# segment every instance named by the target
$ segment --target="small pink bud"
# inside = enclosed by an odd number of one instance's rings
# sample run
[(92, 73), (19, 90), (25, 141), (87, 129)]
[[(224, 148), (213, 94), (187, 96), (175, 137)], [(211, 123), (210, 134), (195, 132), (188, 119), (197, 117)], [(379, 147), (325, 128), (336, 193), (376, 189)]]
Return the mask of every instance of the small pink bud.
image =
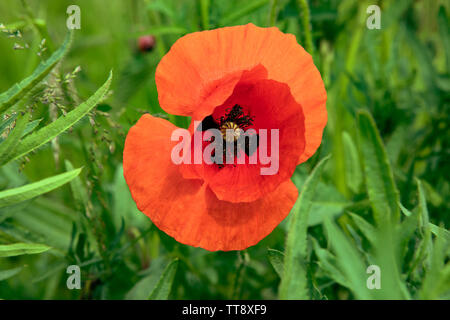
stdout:
[(154, 48), (156, 41), (155, 37), (152, 35), (147, 35), (139, 37), (138, 42), (138, 47), (141, 52), (147, 52), (152, 51), (153, 47)]

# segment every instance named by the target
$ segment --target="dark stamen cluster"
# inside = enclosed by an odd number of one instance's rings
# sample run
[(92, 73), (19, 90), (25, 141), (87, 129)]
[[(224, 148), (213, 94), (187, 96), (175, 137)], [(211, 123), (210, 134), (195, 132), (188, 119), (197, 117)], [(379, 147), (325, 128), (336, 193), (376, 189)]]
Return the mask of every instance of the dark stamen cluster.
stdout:
[(226, 109), (227, 113), (223, 116), (221, 116), (218, 122), (219, 122), (219, 127), (228, 122), (232, 122), (236, 124), (242, 129), (244, 130), (253, 124), (254, 118), (253, 116), (248, 115), (244, 115), (243, 109), (240, 105), (236, 104), (230, 109)]
[[(231, 109), (229, 108), (226, 109), (226, 114), (222, 116), (218, 120), (214, 119), (211, 115), (204, 118), (202, 122), (202, 132), (212, 128), (216, 129), (220, 129), (223, 125), (232, 123), (237, 125), (241, 129), (245, 132), (247, 128), (253, 124), (254, 117), (249, 115), (245, 115), (241, 106), (236, 103)], [(220, 144), (218, 145), (223, 146), (223, 154), (225, 159), (227, 152), (231, 152), (226, 146), (232, 147), (234, 152), (234, 156), (239, 156), (239, 150), (244, 150), (247, 156), (251, 156), (256, 150), (255, 148), (250, 148), (248, 139), (244, 139), (244, 141), (240, 141), (228, 142), (224, 139), (220, 141), (216, 141), (212, 139), (211, 143)], [(215, 162), (221, 170), (224, 166), (223, 162), (221, 163)], [(260, 136), (256, 135), (257, 141), (256, 147), (259, 145), (259, 137)], [(215, 153), (213, 151), (212, 157), (215, 157)]]

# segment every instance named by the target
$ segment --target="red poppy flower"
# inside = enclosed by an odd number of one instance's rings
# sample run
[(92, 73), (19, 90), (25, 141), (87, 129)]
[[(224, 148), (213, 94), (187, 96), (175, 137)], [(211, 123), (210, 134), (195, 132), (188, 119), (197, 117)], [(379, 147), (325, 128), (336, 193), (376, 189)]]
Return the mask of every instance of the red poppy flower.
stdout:
[[(290, 179), (297, 165), (305, 161), (314, 154), (321, 142), (323, 129), (327, 121), (325, 89), (321, 77), (310, 56), (296, 41), (295, 36), (281, 33), (278, 28), (262, 28), (250, 24), (189, 34), (179, 39), (162, 59), (156, 70), (156, 83), (161, 107), (168, 113), (191, 117), (191, 127), (183, 133), (193, 138), (181, 145), (188, 148), (183, 163), (174, 163), (172, 154), (180, 142), (172, 139), (173, 132), (178, 128), (166, 120), (146, 114), (130, 130), (126, 139), (124, 153), (124, 175), (139, 210), (146, 214), (156, 226), (182, 243), (210, 250), (241, 250), (253, 245), (265, 237), (288, 215), (298, 197), (298, 191)], [(203, 141), (195, 145), (196, 135), (212, 127), (223, 133), (223, 146), (228, 141), (224, 131), (228, 128), (234, 135), (229, 142), (234, 145), (234, 164), (215, 162), (191, 163), (197, 151), (204, 152), (214, 141)], [(251, 131), (257, 132), (268, 131), (266, 138), (257, 134), (257, 150), (236, 143), (238, 135)], [(252, 153), (275, 156), (270, 160), (276, 161), (275, 173), (261, 174), (272, 165), (260, 158), (251, 163)], [(273, 147), (279, 151), (273, 155)], [(237, 159), (246, 160), (239, 164)]]

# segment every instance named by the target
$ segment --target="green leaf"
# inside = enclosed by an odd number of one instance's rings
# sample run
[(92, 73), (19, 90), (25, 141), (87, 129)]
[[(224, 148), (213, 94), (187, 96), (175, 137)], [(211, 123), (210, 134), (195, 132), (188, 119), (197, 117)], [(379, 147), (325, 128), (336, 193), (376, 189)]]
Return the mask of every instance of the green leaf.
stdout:
[(29, 117), (28, 113), (23, 115), (19, 115), (16, 121), (16, 124), (13, 130), (9, 134), (7, 138), (0, 144), (0, 165), (3, 165), (7, 160), (9, 156), (15, 149), (19, 142), (19, 140), (22, 136), (24, 131), (26, 128), (28, 121)]
[(103, 99), (109, 88), (112, 78), (112, 71), (110, 74), (106, 82), (86, 101), (65, 115), (60, 117), (56, 120), (43, 128), (29, 135), (21, 141), (14, 152), (7, 158), (6, 162), (19, 158), (36, 149), (42, 145), (48, 142), (72, 126), (90, 111)]
[(416, 179), (417, 183), (419, 200), (419, 206), (418, 206), (421, 219), (421, 225), (419, 225), (423, 228), (429, 228), (429, 215), (426, 201), (425, 194), (421, 181), (418, 179)]
[(432, 241), (431, 236), (431, 229), (429, 221), (429, 217), (424, 191), (420, 180), (416, 179), (417, 183), (419, 202), (418, 206), (419, 222), (419, 228), (422, 239), (415, 253), (413, 261), (410, 270), (411, 274), (421, 262), (422, 263), (425, 259), (430, 258), (429, 254), (431, 251)]
[(408, 217), (412, 215), (413, 213), (402, 205), (400, 201), (399, 204), (399, 206), (401, 211), (404, 215)]
[(0, 125), (0, 136), (3, 133), (6, 128), (12, 124), (12, 122), (16, 119), (17, 115), (18, 114), (13, 114), (13, 115), (6, 119), (2, 120), (2, 123)]
[(320, 270), (325, 272), (326, 275), (338, 283), (348, 288), (350, 287), (349, 283), (346, 279), (344, 275), (337, 267), (338, 264), (336, 258), (329, 250), (321, 248), (316, 239), (312, 238), (312, 240), (314, 251), (318, 259), (318, 263)]
[(358, 215), (354, 213), (350, 212), (348, 212), (351, 217), (358, 228), (364, 235), (370, 243), (374, 244), (376, 241), (376, 229), (368, 222), (365, 219)]
[[(15, 212), (12, 216), (9, 225), (5, 223), (0, 226), (0, 230), (10, 235), (18, 242), (25, 242), (42, 243), (61, 250), (66, 251), (70, 244), (71, 232), (73, 228), (73, 224), (79, 220), (79, 216), (76, 211), (62, 204), (54, 199), (48, 199), (44, 197), (38, 197), (33, 201), (33, 205), (26, 206), (26, 210), (22, 210)], [(95, 247), (95, 241), (92, 246)], [(10, 206), (5, 209), (9, 210)], [(90, 232), (89, 228), (86, 232)], [(57, 254), (57, 251), (52, 252)]]
[(391, 168), (380, 136), (373, 119), (369, 113), (365, 111), (358, 112), (359, 144), (363, 157), (363, 161), (366, 180), (366, 185), (368, 194), (373, 210), (375, 220), (378, 226), (387, 226), (391, 222), (396, 223), (399, 218), (399, 193), (395, 185)]
[(170, 293), (172, 285), (179, 262), (178, 259), (174, 259), (165, 269), (163, 273), (158, 282), (152, 291), (148, 299), (151, 300), (166, 300)]
[(450, 231), (449, 231), (446, 229), (440, 227), (432, 223), (429, 223), (430, 229), (433, 234), (437, 236), (438, 235), (440, 234), (443, 238), (444, 237), (448, 247), (448, 250), (450, 250)]
[(31, 183), (24, 186), (3, 191), (0, 192), (0, 208), (18, 203), (35, 197), (42, 194), (50, 191), (59, 187), (75, 178), (81, 172), (81, 168), (43, 179), (37, 182)]
[(278, 250), (272, 249), (269, 248), (267, 253), (268, 255), (269, 260), (274, 269), (281, 279), (283, 273), (284, 265), (284, 253)]
[(399, 202), (400, 209), (406, 216), (404, 220), (400, 224), (396, 226), (397, 230), (396, 234), (397, 242), (402, 246), (406, 245), (409, 239), (413, 236), (414, 232), (417, 228), (419, 219), (418, 210), (415, 210), (412, 212), (407, 209)]
[(252, 0), (254, 1), (249, 1), (245, 3), (245, 5), (240, 6), (235, 9), (236, 10), (231, 10), (230, 14), (226, 15), (220, 20), (219, 25), (224, 26), (228, 25), (242, 17), (246, 16), (262, 7), (267, 4), (270, 0)]
[(130, 300), (144, 300), (148, 298), (150, 290), (155, 287), (167, 264), (166, 258), (158, 257), (160, 258), (153, 259), (149, 268), (143, 271), (145, 275), (137, 282), (125, 296), (125, 299)]
[(292, 210), (292, 215), (290, 223), (289, 231), (287, 235), (283, 274), (280, 286), (280, 299), (308, 299), (309, 295), (307, 289), (306, 262), (307, 250), (307, 228), (309, 217), (309, 213), (311, 209), (316, 188), (319, 182), (321, 173), (325, 164), (329, 156), (320, 161), (316, 167), (311, 173), (304, 184), (302, 190), (298, 199)]
[(27, 124), (27, 125), (22, 135), (22, 137), (28, 134), (34, 130), (39, 124), (42, 120), (43, 119), (39, 119), (31, 121)]
[(448, 243), (445, 238), (444, 234), (441, 232), (442, 228), (438, 232), (430, 251), (430, 262), (428, 267), (426, 270), (426, 274), (420, 292), (421, 299), (440, 299), (442, 295), (450, 290), (450, 262), (445, 265), (446, 257), (446, 251), (448, 247)]
[(64, 56), (67, 52), (70, 46), (72, 39), (73, 32), (69, 32), (65, 40), (60, 48), (52, 54), (52, 55), (47, 61), (41, 62), (31, 75), (20, 82), (14, 85), (4, 93), (0, 94), (0, 114), (6, 110), (13, 105), (23, 97), (36, 85), (48, 75), (49, 73)]
[(16, 243), (14, 244), (0, 245), (0, 257), (6, 257), (22, 255), (27, 254), (36, 254), (44, 252), (50, 249), (51, 247), (42, 244), (30, 243)]
[(449, 27), (448, 29), (449, 23), (448, 18), (446, 13), (445, 6), (441, 5), (439, 9), (437, 23), (438, 21), (438, 27), (444, 49), (445, 55), (446, 55), (447, 71), (450, 67), (450, 40)]
[(370, 299), (371, 295), (366, 285), (366, 266), (362, 258), (359, 254), (356, 248), (352, 243), (338, 227), (327, 218), (324, 223), (324, 226), (328, 236), (328, 242), (335, 252), (337, 266), (343, 276), (344, 282), (346, 283), (357, 299)]
[(352, 138), (345, 130), (342, 134), (344, 151), (345, 169), (345, 174), (348, 186), (354, 193), (358, 193), (363, 179), (362, 177), (360, 163), (358, 154), (357, 149), (354, 143)]
[(5, 280), (14, 276), (20, 272), (21, 270), (22, 272), (23, 267), (18, 267), (16, 268), (15, 268), (7, 270), (0, 270), (0, 281)]
[[(84, 187), (80, 177), (78, 176), (71, 180), (70, 183), (71, 189), (75, 199), (81, 209), (88, 205), (88, 196), (87, 191)], [(74, 168), (72, 164), (69, 160), (65, 160), (65, 162), (66, 170), (70, 171), (74, 170)]]

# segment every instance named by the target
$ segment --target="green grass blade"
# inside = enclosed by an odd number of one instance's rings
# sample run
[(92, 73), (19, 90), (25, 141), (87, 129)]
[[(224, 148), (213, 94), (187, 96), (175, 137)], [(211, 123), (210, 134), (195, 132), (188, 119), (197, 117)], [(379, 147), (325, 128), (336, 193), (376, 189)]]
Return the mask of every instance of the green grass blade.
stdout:
[(365, 111), (358, 112), (359, 141), (359, 145), (363, 156), (363, 160), (367, 191), (373, 210), (375, 220), (378, 226), (384, 226), (399, 221), (399, 193), (394, 182), (392, 170), (389, 163), (383, 143), (374, 121), (370, 114)]
[[(88, 205), (88, 195), (79, 175), (72, 180), (70, 182), (71, 189), (75, 200), (81, 209)], [(65, 160), (65, 162), (66, 170), (70, 171), (74, 170), (74, 168), (72, 164), (69, 160)]]
[(283, 274), (279, 294), (281, 299), (309, 299), (307, 288), (306, 256), (307, 254), (307, 229), (310, 209), (311, 209), (316, 188), (319, 182), (324, 165), (329, 157), (322, 159), (311, 173), (305, 182), (299, 197), (292, 211), (292, 216), (290, 224), (289, 231), (287, 235)]
[(39, 130), (29, 135), (21, 141), (14, 152), (10, 154), (6, 162), (19, 158), (36, 149), (54, 138), (61, 133), (67, 130), (94, 108), (104, 97), (108, 90), (112, 79), (112, 72), (111, 72), (106, 82), (86, 101), (75, 108), (64, 116), (62, 116), (50, 124)]
[(358, 228), (364, 235), (370, 243), (374, 244), (376, 241), (376, 230), (373, 225), (372, 225), (363, 218), (360, 216), (354, 213), (349, 212), (349, 214)]
[(178, 259), (175, 259), (166, 267), (161, 277), (149, 296), (149, 300), (167, 300), (171, 290), (172, 285), (179, 262)]
[(400, 245), (402, 247), (406, 245), (408, 241), (413, 235), (418, 225), (418, 209), (411, 212), (404, 207), (399, 203), (402, 212), (409, 214), (405, 218), (400, 224), (396, 226), (397, 230), (396, 235), (397, 241)]
[(26, 127), (22, 135), (22, 137), (32, 132), (39, 124), (42, 120), (42, 117), (41, 119), (34, 120), (29, 122)]
[(270, 0), (254, 0), (248, 2), (244, 5), (239, 8), (236, 8), (236, 10), (232, 10), (231, 13), (226, 15), (220, 20), (219, 25), (221, 26), (225, 26), (230, 24), (234, 22), (240, 18), (246, 16), (262, 7), (267, 4)]
[[(141, 36), (150, 34), (154, 36), (169, 35), (181, 35), (187, 33), (188, 33), (188, 29), (184, 28), (185, 27), (171, 26), (156, 26), (145, 29), (145, 31), (132, 33), (133, 36)], [(126, 35), (129, 36), (129, 34)]]
[(421, 181), (417, 178), (417, 183), (419, 203), (418, 207), (419, 221), (419, 229), (421, 237), (422, 238), (418, 248), (415, 252), (415, 254), (410, 270), (410, 274), (414, 271), (418, 265), (422, 263), (425, 259), (429, 258), (429, 254), (431, 251), (432, 240), (431, 237), (431, 227), (430, 227), (428, 211), (424, 192)]
[(448, 249), (449, 253), (450, 251), (450, 231), (449, 231), (434, 224), (431, 223), (429, 224), (431, 232), (436, 236), (440, 234), (443, 238), (444, 236)]
[(15, 268), (7, 270), (0, 270), (0, 281), (2, 281), (10, 278), (14, 276), (20, 272), (23, 268), (24, 267), (18, 267), (16, 268)]
[(2, 134), (7, 127), (11, 125), (14, 120), (15, 120), (17, 115), (15, 114), (13, 115), (7, 119), (2, 120), (2, 123), (0, 125), (0, 135)]
[(28, 254), (36, 254), (44, 252), (50, 249), (51, 247), (42, 244), (28, 243), (13, 243), (15, 244), (0, 245), (0, 257), (8, 257), (21, 255)]
[(426, 270), (426, 275), (419, 294), (422, 299), (440, 299), (442, 295), (450, 290), (450, 262), (445, 265), (446, 257), (446, 252), (448, 247), (448, 243), (441, 228), (438, 231), (431, 249), (430, 263)]
[(0, 208), (15, 204), (35, 197), (42, 194), (50, 191), (59, 187), (77, 177), (81, 171), (81, 169), (77, 169), (72, 171), (67, 172), (41, 180), (37, 182), (32, 183), (16, 188), (6, 190), (0, 192)]
[(282, 276), (284, 267), (284, 253), (278, 250), (272, 249), (269, 248), (267, 254), (270, 262), (272, 266), (281, 279)]
[(312, 241), (315, 254), (318, 259), (318, 264), (321, 270), (325, 272), (326, 275), (338, 283), (348, 288), (350, 287), (349, 283), (342, 272), (337, 268), (337, 264), (336, 257), (327, 249), (321, 248), (316, 239), (312, 238)]
[(361, 171), (360, 163), (358, 154), (357, 149), (354, 143), (352, 138), (345, 130), (342, 134), (343, 144), (344, 149), (345, 171), (345, 175), (348, 186), (352, 192), (357, 193), (359, 192), (361, 184), (363, 179)]
[(24, 79), (20, 82), (14, 85), (4, 93), (0, 94), (0, 114), (6, 110), (13, 105), (23, 97), (36, 85), (47, 76), (50, 72), (63, 57), (67, 53), (71, 43), (72, 39), (73, 32), (69, 32), (65, 40), (60, 48), (52, 54), (52, 56), (47, 60), (39, 64), (38, 66), (30, 76)]

